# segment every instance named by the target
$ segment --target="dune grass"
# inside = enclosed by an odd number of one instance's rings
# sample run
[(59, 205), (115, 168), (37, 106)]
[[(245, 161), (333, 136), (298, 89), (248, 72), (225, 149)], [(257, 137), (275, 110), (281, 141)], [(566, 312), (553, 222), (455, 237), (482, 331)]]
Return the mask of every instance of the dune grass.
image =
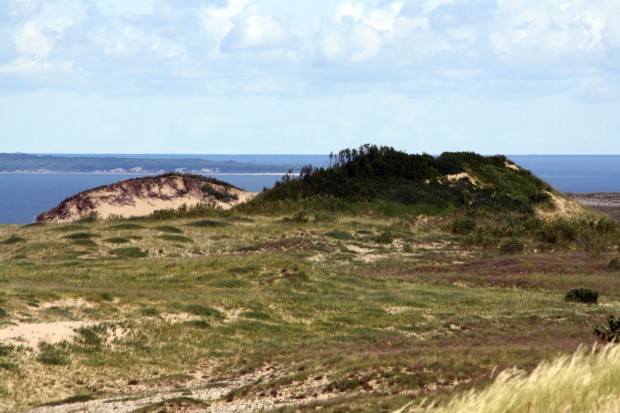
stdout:
[[(86, 321), (67, 342), (33, 347), (14, 345), (0, 355), (0, 411), (12, 411), (87, 394), (100, 398), (132, 394), (128, 382), (150, 383), (154, 386), (195, 386), (270, 371), (262, 380), (248, 381), (215, 403), (269, 400), (289, 395), (290, 411), (320, 407), (327, 411), (393, 411), (413, 401), (417, 407), (423, 399), (444, 403), (450, 396), (491, 383), (497, 372), (515, 366), (525, 371), (597, 341), (587, 322), (600, 322), (610, 313), (620, 314), (620, 280), (608, 262), (619, 253), (612, 247), (596, 256), (579, 249), (533, 252), (532, 240), (524, 238), (524, 251), (507, 254), (496, 248), (487, 249), (467, 242), (468, 234), (452, 234), (450, 217), (440, 217), (436, 223), (413, 216), (331, 214), (328, 220), (307, 213), (308, 220), (283, 221), (296, 213), (256, 215), (243, 219), (212, 218), (228, 225), (196, 224), (196, 218), (163, 220), (92, 222), (72, 226), (62, 234), (89, 234), (75, 239), (58, 239), (60, 226), (0, 227), (0, 240), (19, 235), (28, 242), (0, 245), (0, 306), (4, 311), (0, 323)], [(598, 305), (563, 300), (567, 291), (580, 286), (600, 292)], [(93, 247), (77, 249), (72, 242), (100, 240)]]
[(481, 390), (470, 392), (451, 401), (442, 406), (428, 409), (419, 407), (400, 409), (401, 412), (455, 413), (459, 412), (498, 413), (544, 412), (604, 413), (616, 411), (620, 405), (620, 346), (610, 345), (597, 352), (593, 351), (579, 350), (573, 355), (566, 355), (540, 365), (530, 374), (517, 370), (508, 370), (500, 373), (493, 383)]

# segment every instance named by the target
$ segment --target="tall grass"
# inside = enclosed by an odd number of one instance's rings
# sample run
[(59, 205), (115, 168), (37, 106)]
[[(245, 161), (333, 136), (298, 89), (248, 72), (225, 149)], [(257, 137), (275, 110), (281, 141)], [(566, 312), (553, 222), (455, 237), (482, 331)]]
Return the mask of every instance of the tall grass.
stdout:
[[(577, 413), (616, 412), (620, 410), (620, 347), (611, 345), (598, 352), (588, 352), (580, 349), (573, 356), (564, 356), (548, 363), (543, 363), (528, 375), (521, 371), (511, 370), (501, 373), (491, 385), (481, 391), (473, 391), (451, 401), (445, 405), (429, 409), (429, 413), (474, 412), (482, 413), (501, 412), (505, 413), (538, 412), (566, 412)], [(419, 412), (420, 408), (411, 408), (400, 411)]]

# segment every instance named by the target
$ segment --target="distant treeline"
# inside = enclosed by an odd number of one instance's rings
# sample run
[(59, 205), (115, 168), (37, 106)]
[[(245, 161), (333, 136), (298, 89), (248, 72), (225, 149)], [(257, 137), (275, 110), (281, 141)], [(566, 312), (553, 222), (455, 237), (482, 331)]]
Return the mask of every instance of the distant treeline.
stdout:
[(207, 172), (234, 173), (277, 173), (286, 171), (290, 169), (299, 170), (302, 165), (269, 165), (237, 162), (233, 161), (214, 161), (202, 159), (158, 159), (111, 157), (35, 155), (16, 153), (18, 154), (1, 153), (0, 158), (0, 172), (73, 172), (77, 173), (98, 172), (157, 173), (178, 171), (194, 173)]

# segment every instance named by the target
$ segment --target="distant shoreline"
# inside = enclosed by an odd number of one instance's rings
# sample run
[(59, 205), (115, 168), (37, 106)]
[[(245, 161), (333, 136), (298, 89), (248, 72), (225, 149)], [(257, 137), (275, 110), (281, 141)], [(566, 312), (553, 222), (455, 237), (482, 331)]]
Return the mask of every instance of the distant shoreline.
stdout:
[[(31, 171), (26, 172), (22, 171), (14, 171), (10, 172), (6, 171), (0, 171), (0, 175), (133, 175), (137, 176), (148, 175), (157, 175), (167, 172), (59, 172), (53, 171), (39, 172)], [(190, 171), (185, 173), (198, 174), (208, 176), (281, 176), (287, 174), (287, 172), (267, 172), (263, 173), (259, 172), (253, 173), (237, 173), (215, 172)]]

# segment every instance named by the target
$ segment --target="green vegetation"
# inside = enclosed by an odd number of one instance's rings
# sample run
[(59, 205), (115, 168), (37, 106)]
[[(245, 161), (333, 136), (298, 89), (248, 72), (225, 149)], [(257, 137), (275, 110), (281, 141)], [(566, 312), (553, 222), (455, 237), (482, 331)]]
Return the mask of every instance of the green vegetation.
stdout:
[(110, 254), (113, 255), (124, 258), (138, 258), (147, 257), (148, 255), (147, 253), (136, 247), (127, 247), (125, 248), (118, 248), (110, 250)]
[(597, 303), (598, 301), (599, 294), (598, 292), (588, 288), (575, 288), (568, 291), (565, 296), (565, 301), (570, 301), (586, 303)]
[[(496, 386), (499, 372), (517, 367), (523, 374), (500, 376), (507, 387), (491, 387), (501, 393), (514, 386), (514, 412), (531, 403), (532, 411), (546, 411), (546, 400), (562, 409), (581, 396), (564, 392), (573, 382), (561, 380), (557, 387), (559, 403), (548, 385), (529, 386), (530, 377), (545, 378), (547, 363), (531, 374), (539, 364), (593, 345), (597, 339), (615, 341), (620, 322), (615, 317), (604, 326), (594, 327), (610, 314), (620, 314), (620, 279), (610, 263), (618, 256), (619, 224), (592, 214), (575, 217), (540, 214), (553, 212), (545, 186), (501, 157), (484, 158), (473, 154), (445, 154), (438, 158), (404, 155), (385, 148), (368, 148), (337, 159), (335, 169), (305, 170), (301, 180), (286, 179), (272, 192), (266, 191), (253, 201), (226, 211), (202, 206), (165, 211), (146, 218), (92, 222), (68, 225), (0, 226), (0, 239), (19, 236), (28, 242), (0, 243), (0, 328), (16, 323), (39, 326), (68, 322), (70, 334), (60, 343), (9, 341), (0, 348), (0, 411), (18, 411), (46, 403), (77, 404), (92, 397), (131, 401), (138, 411), (213, 410), (273, 409), (274, 403), (285, 403), (273, 411), (336, 411), (403, 412), (470, 406), (446, 411), (485, 411), (463, 403), (480, 402), (486, 385)], [(581, 367), (598, 363), (597, 356), (578, 353), (573, 374), (599, 374)], [(616, 400), (617, 392), (587, 386), (594, 400)], [(363, 191), (364, 197), (337, 191), (339, 178)], [(574, 286), (582, 286), (569, 296), (586, 303), (597, 290), (597, 305), (583, 305), (563, 299)], [(420, 202), (414, 196), (428, 186), (430, 192)], [(599, 357), (614, 357), (612, 350), (604, 350)], [(446, 178), (466, 172), (470, 178)], [(559, 362), (558, 370), (573, 366)], [(86, 249), (74, 243), (93, 243)], [(401, 160), (408, 168), (396, 167)]]
[(356, 201), (380, 200), (408, 205), (425, 206), (442, 210), (461, 208), (498, 212), (515, 212), (531, 214), (534, 207), (549, 202), (550, 187), (527, 171), (508, 167), (508, 160), (502, 156), (485, 157), (469, 152), (443, 154), (438, 157), (427, 155), (412, 155), (387, 147), (365, 145), (357, 149), (345, 149), (335, 156), (334, 166), (330, 168), (315, 168), (308, 166), (302, 168), (299, 180), (287, 175), (270, 190), (263, 193), (258, 201), (266, 203), (293, 199), (297, 200), (319, 196)]
[(18, 236), (12, 236), (6, 239), (1, 242), (0, 243), (1, 244), (5, 245), (9, 245), (21, 243), (26, 241), (26, 239)]
[(592, 325), (593, 331), (596, 336), (600, 339), (617, 344), (620, 339), (620, 317), (609, 315), (607, 318), (607, 325)]

